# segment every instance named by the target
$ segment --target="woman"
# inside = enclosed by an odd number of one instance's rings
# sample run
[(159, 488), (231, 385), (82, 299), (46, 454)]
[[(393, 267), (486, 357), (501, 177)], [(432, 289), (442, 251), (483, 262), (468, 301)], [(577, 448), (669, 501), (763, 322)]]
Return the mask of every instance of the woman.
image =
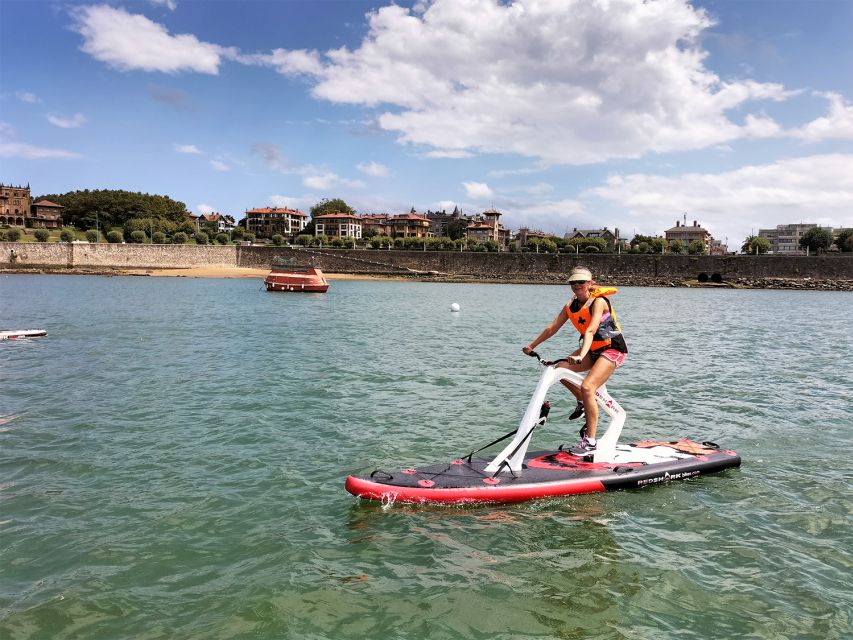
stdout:
[(575, 267), (568, 278), (574, 296), (539, 336), (522, 349), (525, 354), (529, 354), (541, 343), (551, 337), (569, 320), (581, 334), (580, 347), (567, 357), (567, 362), (561, 362), (557, 365), (578, 372), (588, 371), (580, 390), (563, 380), (563, 384), (577, 397), (577, 406), (569, 418), (574, 419), (586, 414), (586, 423), (581, 430), (581, 440), (578, 446), (572, 449), (572, 453), (581, 454), (595, 451), (597, 446), (596, 433), (599, 415), (595, 397), (596, 389), (605, 384), (617, 367), (621, 366), (627, 354), (627, 347), (612, 307), (606, 296), (616, 293), (615, 289), (597, 287), (593, 281), (591, 271), (582, 267)]

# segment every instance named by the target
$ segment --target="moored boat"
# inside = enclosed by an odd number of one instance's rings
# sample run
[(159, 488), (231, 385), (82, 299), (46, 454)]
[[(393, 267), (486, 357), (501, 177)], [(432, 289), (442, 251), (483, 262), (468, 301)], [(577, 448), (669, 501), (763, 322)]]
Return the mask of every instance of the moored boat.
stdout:
[(285, 265), (273, 265), (272, 270), (264, 280), (267, 291), (302, 292), (312, 292), (325, 293), (330, 286), (320, 268), (309, 266)]
[(8, 340), (35, 337), (47, 336), (47, 331), (42, 329), (22, 329), (20, 330), (0, 330), (0, 340)]

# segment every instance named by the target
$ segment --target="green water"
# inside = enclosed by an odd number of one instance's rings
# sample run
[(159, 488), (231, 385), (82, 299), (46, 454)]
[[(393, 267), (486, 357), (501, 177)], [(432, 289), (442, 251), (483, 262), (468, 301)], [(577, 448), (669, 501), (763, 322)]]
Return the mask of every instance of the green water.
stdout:
[[(476, 508), (421, 507), (360, 502), (342, 490), (346, 474), (451, 459), (517, 426), (538, 377), (538, 367), (519, 350), (551, 320), (570, 291), (560, 287), (335, 281), (327, 295), (271, 294), (260, 290), (260, 281), (58, 276), (0, 277), (0, 328), (47, 328), (48, 338), (0, 343), (0, 639), (461, 638), (851, 638), (853, 383), (853, 293), (624, 288), (614, 300), (632, 353), (608, 388), (628, 412), (624, 439), (694, 437), (738, 450), (745, 462), (739, 470), (646, 489)], [(533, 448), (572, 442), (578, 427), (565, 419), (574, 404), (555, 390), (552, 418)], [(538, 349), (547, 358), (566, 354), (577, 342), (568, 329)]]

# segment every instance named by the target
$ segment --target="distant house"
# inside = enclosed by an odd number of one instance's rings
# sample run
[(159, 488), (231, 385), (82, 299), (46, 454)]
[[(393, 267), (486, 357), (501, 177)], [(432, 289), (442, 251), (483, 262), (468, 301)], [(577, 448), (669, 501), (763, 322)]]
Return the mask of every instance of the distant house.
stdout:
[(565, 239), (584, 238), (601, 238), (605, 240), (609, 249), (615, 249), (617, 245), (622, 243), (618, 227), (612, 233), (607, 227), (600, 229), (580, 229), (574, 228), (572, 233), (566, 234)]
[(360, 218), (356, 215), (344, 213), (333, 213), (314, 217), (315, 229), (315, 236), (325, 235), (331, 238), (340, 238), (351, 237), (357, 240), (361, 239), (362, 235), (362, 223)]
[(63, 220), (62, 215), (65, 207), (47, 200), (41, 200), (32, 204), (30, 214), (27, 220), (27, 226), (35, 228), (59, 228), (63, 226)]
[(208, 223), (215, 224), (217, 228), (217, 232), (224, 232), (226, 233), (234, 229), (235, 225), (235, 221), (232, 216), (214, 212), (209, 214), (203, 214), (197, 218), (197, 226)]
[(801, 254), (805, 256), (806, 250), (799, 247), (800, 238), (809, 230), (819, 226), (813, 223), (801, 223), (799, 224), (793, 224), (777, 225), (775, 229), (759, 229), (758, 236), (763, 237), (769, 240), (771, 245), (771, 251), (775, 253), (793, 255)]
[(494, 209), (487, 209), (480, 216), (486, 225), (490, 226), (492, 230), (490, 239), (500, 247), (506, 247), (509, 241), (510, 235), (510, 230), (504, 227), (499, 220), (501, 213)]
[(411, 212), (410, 213), (393, 216), (390, 220), (392, 231), (392, 237), (400, 237), (404, 238), (409, 237), (422, 238), (431, 236), (430, 227), (430, 220), (424, 216)]
[(554, 234), (547, 233), (541, 230), (536, 230), (525, 227), (521, 227), (515, 237), (520, 246), (525, 246), (530, 239), (539, 239), (554, 238)]
[(454, 207), (452, 214), (447, 214), (445, 210), (433, 212), (428, 210), (425, 216), (430, 222), (430, 233), (435, 237), (449, 237), (449, 231), (448, 227), (451, 222), (462, 220), (466, 224), (471, 221), (471, 216), (463, 216), (458, 207)]
[(665, 239), (669, 242), (676, 240), (682, 241), (686, 247), (696, 240), (700, 241), (704, 244), (706, 252), (710, 254), (712, 249), (713, 239), (709, 231), (700, 226), (694, 219), (692, 226), (688, 226), (676, 220), (676, 226), (665, 231)]
[(245, 224), (247, 231), (254, 233), (258, 237), (271, 237), (277, 234), (289, 237), (295, 236), (304, 230), (308, 223), (308, 215), (297, 210), (275, 207), (249, 209), (245, 213)]
[(481, 243), (488, 241), (494, 241), (493, 236), (494, 230), (492, 226), (483, 222), (472, 222), (467, 225), (467, 237)]
[(29, 217), (31, 200), (30, 187), (6, 185), (0, 184), (0, 225), (4, 225), (21, 227), (25, 227), (25, 219)]
[(392, 232), (392, 227), (389, 214), (366, 214), (360, 216), (362, 228), (362, 233), (364, 237), (369, 236), (368, 231), (371, 230), (376, 233), (371, 234), (376, 235), (391, 236)]

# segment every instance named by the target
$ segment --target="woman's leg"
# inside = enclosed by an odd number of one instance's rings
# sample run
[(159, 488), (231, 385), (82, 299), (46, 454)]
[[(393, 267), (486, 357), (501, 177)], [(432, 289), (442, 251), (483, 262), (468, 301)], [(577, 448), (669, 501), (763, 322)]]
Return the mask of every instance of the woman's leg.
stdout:
[[(589, 370), (592, 365), (591, 358), (588, 354), (579, 364), (570, 364), (566, 362), (562, 362), (557, 365), (560, 368), (566, 368), (572, 371), (579, 372), (583, 372)], [(579, 389), (566, 380), (561, 380), (561, 383), (574, 395), (578, 402), (583, 402), (583, 398)], [(579, 349), (569, 355), (576, 356), (580, 350)]]
[(599, 357), (591, 367), (581, 386), (580, 393), (584, 406), (586, 417), (587, 435), (590, 439), (595, 437), (599, 415), (598, 407), (595, 398), (595, 393), (599, 387), (605, 384), (616, 368), (616, 364), (604, 357)]

